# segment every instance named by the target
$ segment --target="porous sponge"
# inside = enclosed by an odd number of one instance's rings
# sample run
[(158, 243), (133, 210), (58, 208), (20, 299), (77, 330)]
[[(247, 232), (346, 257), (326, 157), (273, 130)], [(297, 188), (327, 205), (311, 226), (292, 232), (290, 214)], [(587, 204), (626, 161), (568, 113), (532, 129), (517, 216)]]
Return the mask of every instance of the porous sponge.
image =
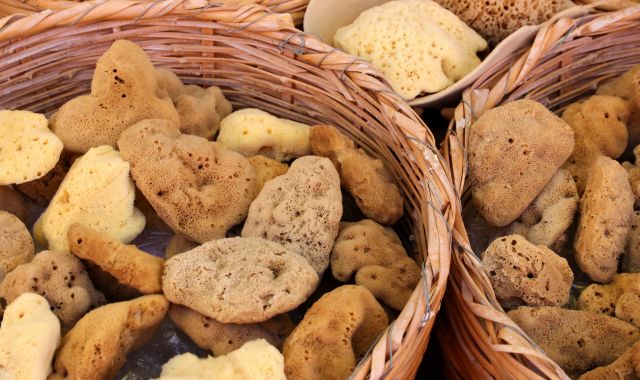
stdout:
[(309, 126), (301, 123), (276, 117), (261, 110), (248, 108), (234, 112), (222, 120), (217, 142), (222, 145), (247, 157), (258, 155), (263, 155), (281, 162), (310, 154), (309, 139)]
[(101, 146), (89, 150), (85, 155), (76, 160), (61, 184), (49, 206), (41, 216), (34, 227), (34, 231), (41, 231), (50, 249), (69, 252), (67, 233), (70, 225), (76, 222), (103, 232), (114, 238), (126, 243), (134, 239), (145, 227), (145, 219), (142, 213), (133, 206), (135, 192), (134, 185), (129, 175), (130, 164), (123, 160), (118, 152), (110, 146)]
[(366, 10), (353, 23), (338, 30), (334, 37), (335, 46), (341, 48), (350, 54), (361, 57), (371, 62), (384, 73), (395, 91), (407, 99), (413, 99), (421, 93), (434, 93), (447, 87), (467, 74), (481, 63), (476, 53), (487, 48), (487, 44), (482, 37), (466, 25), (455, 15), (433, 1), (425, 0), (397, 0)]
[(63, 149), (62, 141), (48, 128), (48, 122), (44, 115), (25, 111), (0, 110), (0, 117), (0, 168), (0, 185), (19, 184), (34, 180), (44, 176), (56, 165)]
[(176, 356), (163, 365), (161, 375), (157, 380), (207, 380), (213, 377), (228, 380), (258, 380), (262, 379), (277, 380), (286, 380), (284, 369), (284, 359), (281, 353), (264, 339), (258, 339), (246, 343), (240, 348), (224, 356), (216, 357), (199, 358), (191, 352)]

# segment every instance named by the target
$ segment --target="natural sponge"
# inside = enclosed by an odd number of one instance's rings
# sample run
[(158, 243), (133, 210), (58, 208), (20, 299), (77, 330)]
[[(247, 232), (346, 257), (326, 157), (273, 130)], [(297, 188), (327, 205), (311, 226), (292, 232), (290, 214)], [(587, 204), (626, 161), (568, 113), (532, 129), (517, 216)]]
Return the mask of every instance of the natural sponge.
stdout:
[(217, 357), (199, 358), (191, 352), (176, 356), (163, 365), (161, 374), (158, 380), (210, 380), (215, 374), (215, 378), (230, 380), (287, 380), (284, 371), (284, 360), (281, 353), (264, 339), (258, 339), (246, 343), (238, 349), (223, 356)]
[(522, 26), (540, 24), (548, 20), (557, 13), (574, 5), (570, 0), (544, 0), (535, 2), (524, 0), (469, 0), (465, 1), (453, 0), (434, 0), (457, 15), (470, 27), (479, 32), (490, 44), (495, 45)]
[(250, 108), (236, 111), (223, 119), (220, 125), (220, 132), (217, 139), (218, 143), (245, 156), (263, 155), (281, 162), (310, 154), (309, 141), (309, 126), (304, 124), (276, 117), (262, 110)]
[(573, 175), (577, 185), (579, 193), (582, 194), (589, 173), (590, 167), (597, 158), (602, 155), (616, 159), (623, 153), (627, 146), (628, 134), (626, 124), (629, 117), (629, 107), (623, 99), (611, 96), (601, 96), (596, 95), (569, 105), (563, 113), (562, 119), (574, 129), (575, 149), (565, 166)]
[(219, 88), (214, 86), (204, 89), (200, 86), (192, 85), (184, 86), (178, 77), (171, 71), (164, 69), (156, 69), (156, 75), (158, 82), (158, 91), (160, 94), (164, 93), (171, 98), (178, 113), (180, 118), (180, 129), (182, 133), (200, 136), (209, 139), (213, 137), (218, 131), (221, 120), (231, 113), (232, 109), (231, 105), (226, 99)]
[(34, 230), (41, 230), (51, 250), (69, 251), (67, 232), (70, 225), (77, 222), (106, 233), (110, 236), (124, 242), (132, 241), (144, 228), (145, 219), (142, 213), (133, 206), (135, 193), (134, 185), (129, 175), (130, 164), (122, 159), (119, 153), (109, 146), (102, 146), (88, 150), (86, 154), (76, 160), (61, 184), (53, 199), (36, 224)]
[(51, 371), (51, 362), (55, 351), (60, 341), (60, 322), (50, 310), (47, 301), (41, 296), (31, 293), (25, 293), (19, 297), (7, 307), (0, 329), (0, 378), (4, 379), (37, 380), (46, 379)]
[(118, 146), (124, 159), (131, 163), (131, 172), (137, 186), (162, 219), (176, 232), (181, 233), (193, 241), (203, 243), (213, 239), (222, 238), (230, 228), (245, 219), (255, 190), (255, 171), (246, 158), (202, 137), (182, 134), (166, 120), (144, 120), (123, 132), (118, 142)]
[(566, 259), (561, 257), (546, 247), (535, 245), (518, 235), (511, 235), (494, 240), (483, 254), (482, 261), (483, 269), (488, 276), (499, 302), (506, 308), (513, 308), (521, 305), (538, 306), (563, 306), (568, 302), (573, 278), (573, 274)]
[(248, 216), (242, 231), (242, 237), (261, 237), (281, 243), (286, 248), (303, 256), (318, 274), (322, 274), (329, 264), (330, 253), (339, 229), (340, 219), (343, 213), (339, 177), (334, 167), (328, 159), (314, 156), (305, 156), (294, 161), (286, 174), (275, 178), (267, 183), (250, 207)]
[(623, 254), (622, 255), (620, 268), (622, 272), (630, 272), (635, 273), (640, 272), (640, 211), (634, 211), (631, 220), (629, 233), (627, 237), (627, 243)]
[(13, 270), (19, 265), (27, 263), (33, 258), (35, 251), (34, 243), (25, 225), (15, 216), (4, 211), (0, 211), (0, 283), (4, 279), (7, 274)]
[(596, 368), (584, 374), (577, 379), (579, 380), (604, 380), (608, 379), (631, 380), (640, 378), (640, 341), (637, 342), (629, 348), (612, 363), (606, 366)]
[(4, 211), (10, 213), (14, 215), (19, 219), (24, 222), (27, 210), (27, 206), (21, 194), (13, 189), (11, 186), (0, 186), (0, 211)]
[(267, 182), (276, 177), (285, 174), (289, 169), (288, 165), (261, 155), (249, 157), (247, 158), (254, 168), (256, 173), (256, 197)]
[(83, 260), (88, 260), (97, 265), (104, 271), (116, 278), (120, 284), (128, 286), (137, 290), (144, 294), (162, 293), (161, 280), (164, 260), (140, 250), (132, 245), (126, 245), (117, 240), (111, 238), (106, 234), (80, 224), (76, 223), (69, 228), (68, 237), (71, 252)]
[(384, 310), (367, 289), (356, 285), (345, 285), (323, 295), (305, 314), (304, 318), (284, 343), (283, 353), (285, 360), (285, 370), (288, 380), (345, 379), (351, 374), (356, 365), (387, 326), (388, 320)]
[(640, 307), (632, 307), (633, 300), (640, 297), (640, 273), (622, 273), (616, 275), (610, 283), (602, 285), (598, 284), (592, 284), (583, 290), (578, 299), (577, 305), (579, 309), (601, 313), (617, 317), (634, 325), (640, 328)]
[(353, 141), (343, 134), (335, 127), (327, 125), (316, 125), (311, 128), (310, 137), (311, 149), (314, 155), (325, 157), (330, 159), (338, 171), (342, 184), (353, 196), (357, 205), (365, 216), (379, 223), (390, 225), (398, 221), (403, 213), (403, 199), (399, 188), (392, 175), (381, 160), (370, 157), (361, 149), (356, 149)]
[(89, 379), (102, 380), (113, 379), (121, 366), (125, 363), (126, 355), (129, 350), (139, 347), (153, 334), (165, 316), (169, 305), (166, 299), (160, 295), (148, 295), (130, 301), (108, 304), (92, 311), (86, 315), (63, 337), (60, 348), (55, 355), (54, 364), (54, 371), (48, 380), (77, 379)]
[(397, 0), (365, 10), (353, 23), (338, 30), (334, 37), (335, 45), (349, 53), (363, 58), (371, 62), (383, 72), (395, 91), (407, 99), (412, 99), (424, 92), (431, 93), (442, 90), (461, 78), (481, 63), (476, 53), (488, 48), (485, 40), (456, 16), (433, 1), (423, 0)]
[(78, 155), (63, 150), (58, 161), (52, 170), (44, 176), (35, 180), (16, 185), (15, 189), (40, 206), (46, 208), (49, 204), (67, 173)]
[(64, 143), (65, 149), (75, 152), (87, 152), (90, 148), (105, 145), (115, 146), (121, 132), (140, 120), (152, 118), (167, 119), (177, 127), (180, 123), (178, 113), (169, 99), (162, 99), (156, 96), (157, 82), (153, 66), (145, 52), (134, 43), (124, 40), (117, 40), (98, 60), (91, 84), (91, 94), (77, 97), (64, 104), (54, 116), (51, 121), (54, 131)]
[(404, 257), (388, 266), (376, 265), (368, 265), (359, 270), (355, 277), (355, 283), (368, 289), (376, 298), (392, 308), (396, 310), (402, 310), (410, 298), (418, 283), (421, 277), (422, 273), (419, 267), (411, 257)]
[(0, 149), (0, 185), (18, 184), (34, 180), (47, 174), (57, 163), (63, 148), (62, 142), (48, 127), (48, 122), (44, 115), (25, 111), (0, 110)]
[(294, 327), (293, 323), (287, 314), (282, 314), (263, 322), (255, 324), (224, 324), (183, 306), (172, 305), (169, 311), (169, 318), (201, 348), (211, 351), (214, 356), (224, 355), (238, 349), (247, 342), (258, 339), (264, 339), (277, 348), (281, 348), (285, 338), (290, 334)]
[(97, 307), (105, 302), (104, 296), (99, 292), (95, 290), (81, 261), (71, 254), (60, 251), (44, 251), (37, 254), (33, 260), (29, 263), (21, 265), (7, 275), (0, 285), (0, 297), (8, 303), (12, 302), (24, 293), (31, 292), (39, 294), (46, 298), (55, 314), (61, 319), (63, 330), (67, 330), (75, 324), (89, 309)]
[(265, 321), (279, 314), (292, 310), (304, 302), (316, 288), (319, 281), (318, 276), (305, 259), (277, 243), (259, 238), (228, 238), (208, 242), (190, 251), (174, 256), (165, 263), (162, 285), (165, 296), (172, 302), (186, 306), (222, 323), (252, 323)]
[(574, 243), (575, 257), (580, 269), (588, 275), (592, 280), (600, 282), (610, 282), (617, 271), (619, 258), (624, 249), (626, 244), (633, 212), (634, 197), (630, 187), (625, 169), (621, 167), (619, 163), (607, 157), (600, 156), (589, 169), (589, 175), (580, 207), (580, 219)]
[(553, 307), (521, 307), (508, 313), (509, 317), (525, 331), (529, 337), (541, 347), (543, 351), (572, 377), (576, 377), (582, 373), (596, 367), (610, 364), (640, 338), (640, 331), (632, 325), (618, 319), (603, 315), (585, 311), (571, 310)]
[(570, 172), (565, 169), (559, 169), (539, 195), (535, 199), (525, 210), (516, 223), (512, 226), (512, 230), (521, 231), (528, 241), (536, 245), (551, 247), (561, 238), (572, 224), (578, 205), (579, 199), (575, 182)]
[(545, 108), (542, 104), (531, 100), (516, 100), (490, 110), (485, 113), (471, 126), (469, 152), (469, 172), (472, 194), (475, 205), (488, 223), (495, 226), (505, 226), (516, 220), (545, 187), (560, 167), (572, 153), (574, 144), (572, 129), (558, 117)]

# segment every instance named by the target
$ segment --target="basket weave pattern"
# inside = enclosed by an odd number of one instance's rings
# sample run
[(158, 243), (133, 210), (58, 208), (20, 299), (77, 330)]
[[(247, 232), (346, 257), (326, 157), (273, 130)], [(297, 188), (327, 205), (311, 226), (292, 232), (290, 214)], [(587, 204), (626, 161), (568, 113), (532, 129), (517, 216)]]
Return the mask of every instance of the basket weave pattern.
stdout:
[[(555, 112), (560, 112), (567, 105), (594, 92), (598, 83), (621, 74), (640, 62), (640, 5), (612, 12), (593, 14), (577, 18), (562, 18), (546, 24), (536, 36), (532, 44), (516, 52), (482, 75), (463, 95), (462, 101), (457, 108), (442, 149), (454, 176), (454, 183), (465, 204), (471, 196), (465, 180), (467, 168), (466, 151), (473, 122), (489, 109), (513, 100), (527, 98), (539, 101)], [(453, 253), (449, 285), (444, 303), (443, 316), (439, 320), (442, 324), (436, 329), (447, 364), (447, 369), (451, 378), (512, 379), (568, 378), (558, 365), (548, 358), (526, 334), (507, 317), (497, 301), (489, 280), (483, 271), (481, 263), (472, 250), (462, 220), (458, 218), (454, 227), (455, 248)]]
[(205, 5), (199, 8), (197, 0), (164, 0), (153, 2), (116, 0), (107, 2), (86, 2), (64, 10), (49, 11), (31, 15), (13, 15), (0, 20), (0, 107), (50, 113), (70, 98), (88, 92), (96, 59), (117, 39), (127, 39), (141, 45), (156, 66), (172, 69), (187, 83), (220, 86), (235, 107), (257, 107), (276, 115), (311, 124), (326, 123), (334, 125), (358, 142), (365, 150), (383, 160), (398, 180), (405, 199), (405, 216), (399, 224), (402, 235), (411, 243), (410, 252), (422, 262), (423, 276), (405, 308), (354, 371), (353, 379), (408, 378), (414, 377), (425, 350), (446, 286), (452, 246), (451, 228), (460, 212), (459, 203), (447, 164), (437, 151), (432, 134), (412, 109), (393, 92), (377, 70), (367, 63), (338, 51), (295, 29), (289, 15), (275, 14), (256, 4), (237, 7)]

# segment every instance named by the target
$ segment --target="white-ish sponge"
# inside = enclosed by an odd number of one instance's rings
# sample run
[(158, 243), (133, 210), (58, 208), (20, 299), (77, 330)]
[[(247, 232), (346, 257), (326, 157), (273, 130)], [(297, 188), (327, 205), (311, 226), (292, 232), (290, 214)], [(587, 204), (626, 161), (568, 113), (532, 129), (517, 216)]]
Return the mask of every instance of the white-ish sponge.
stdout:
[(159, 380), (206, 380), (210, 379), (243, 380), (286, 380), (284, 369), (284, 359), (281, 353), (264, 339), (260, 339), (245, 343), (242, 347), (226, 355), (215, 357), (199, 358), (193, 354), (187, 353), (175, 357), (162, 366), (162, 372)]
[(48, 127), (48, 122), (44, 115), (26, 111), (20, 111), (0, 110), (0, 185), (19, 184), (40, 178), (48, 173), (57, 163), (63, 148), (63, 143)]
[(310, 126), (289, 120), (278, 118), (266, 112), (256, 109), (244, 109), (232, 113), (221, 121), (219, 135), (216, 141), (229, 149), (247, 156), (264, 155), (281, 162), (310, 154), (309, 136)]
[(334, 36), (334, 44), (349, 53), (368, 60), (381, 70), (396, 92), (407, 99), (412, 99), (423, 93), (432, 93), (442, 90), (460, 79), (481, 63), (476, 53), (487, 48), (487, 43), (480, 35), (470, 28), (455, 15), (431, 0), (396, 0), (371, 8), (364, 12), (351, 24), (339, 29)]
[(60, 322), (50, 309), (47, 300), (41, 296), (33, 293), (24, 293), (7, 307), (0, 329), (0, 379), (9, 380), (37, 380), (46, 379), (51, 371), (51, 364), (54, 353), (60, 341)]
[(78, 222), (87, 227), (106, 233), (111, 237), (127, 243), (134, 239), (145, 227), (145, 216), (133, 205), (135, 194), (135, 187), (129, 175), (130, 166), (113, 147), (105, 145), (91, 149), (84, 155), (76, 160), (61, 184), (51, 202), (34, 227), (34, 237), (38, 240), (44, 236), (50, 250), (70, 251), (66, 234), (71, 224)]

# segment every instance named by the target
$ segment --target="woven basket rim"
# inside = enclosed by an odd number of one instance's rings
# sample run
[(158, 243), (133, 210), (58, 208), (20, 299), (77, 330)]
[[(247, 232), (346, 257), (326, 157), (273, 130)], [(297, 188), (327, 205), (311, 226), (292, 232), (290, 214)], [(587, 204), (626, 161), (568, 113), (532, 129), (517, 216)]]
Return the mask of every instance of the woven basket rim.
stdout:
[[(121, 0), (107, 2), (99, 1), (84, 2), (64, 10), (49, 10), (28, 15), (13, 15), (0, 19), (0, 67), (7, 67), (0, 74), (0, 104), (14, 104), (8, 94), (10, 85), (25, 91), (23, 86), (39, 78), (31, 76), (30, 65), (36, 65), (29, 56), (36, 48), (27, 49), (37, 41), (47, 41), (50, 46), (64, 46), (65, 34), (77, 29), (103, 28), (113, 34), (127, 28), (139, 28), (150, 25), (175, 28), (206, 28), (196, 37), (205, 40), (213, 33), (254, 41), (265, 53), (286, 59), (289, 64), (280, 76), (296, 76), (296, 83), (302, 85), (299, 72), (321, 73), (331, 81), (336, 96), (341, 96), (348, 103), (362, 105), (351, 109), (355, 115), (371, 115), (370, 127), (353, 127), (362, 139), (357, 142), (368, 146), (376, 143), (388, 150), (388, 164), (396, 165), (391, 170), (401, 170), (403, 176), (410, 179), (404, 186), (419, 201), (412, 201), (413, 238), (423, 249), (423, 276), (404, 309), (356, 368), (351, 378), (413, 378), (420, 363), (444, 295), (449, 269), (452, 245), (452, 229), (460, 203), (448, 166), (437, 150), (433, 135), (412, 108), (392, 91), (380, 73), (368, 63), (339, 51), (294, 28), (290, 16), (271, 12), (263, 6), (253, 4), (240, 7), (212, 6), (197, 0), (158, 0), (153, 2)], [(281, 102), (291, 104), (300, 91), (282, 94)], [(384, 134), (385, 139), (375, 137)]]
[[(546, 24), (539, 32), (531, 44), (522, 48), (484, 74), (463, 93), (462, 100), (455, 109), (442, 149), (454, 175), (455, 185), (464, 200), (468, 198), (468, 185), (465, 181), (468, 168), (466, 153), (470, 128), (477, 119), (488, 110), (507, 102), (522, 98), (531, 98), (539, 101), (555, 111), (595, 90), (597, 83), (629, 69), (632, 63), (640, 64), (640, 52), (628, 47), (640, 43), (640, 4), (622, 2), (615, 6), (607, 2), (601, 12), (575, 18), (562, 18)], [(512, 321), (507, 317), (497, 300), (479, 259), (472, 250), (461, 216), (454, 228), (457, 232), (448, 289), (445, 297), (444, 316), (438, 321), (445, 322), (436, 331), (453, 377), (473, 373), (479, 378), (500, 377), (531, 379), (555, 378), (569, 379), (563, 370), (555, 363)], [(608, 57), (598, 51), (612, 45), (614, 40), (622, 46), (620, 57)], [(593, 3), (597, 9), (603, 3)], [(607, 62), (597, 67), (599, 60)], [(622, 45), (627, 41), (627, 49)]]

